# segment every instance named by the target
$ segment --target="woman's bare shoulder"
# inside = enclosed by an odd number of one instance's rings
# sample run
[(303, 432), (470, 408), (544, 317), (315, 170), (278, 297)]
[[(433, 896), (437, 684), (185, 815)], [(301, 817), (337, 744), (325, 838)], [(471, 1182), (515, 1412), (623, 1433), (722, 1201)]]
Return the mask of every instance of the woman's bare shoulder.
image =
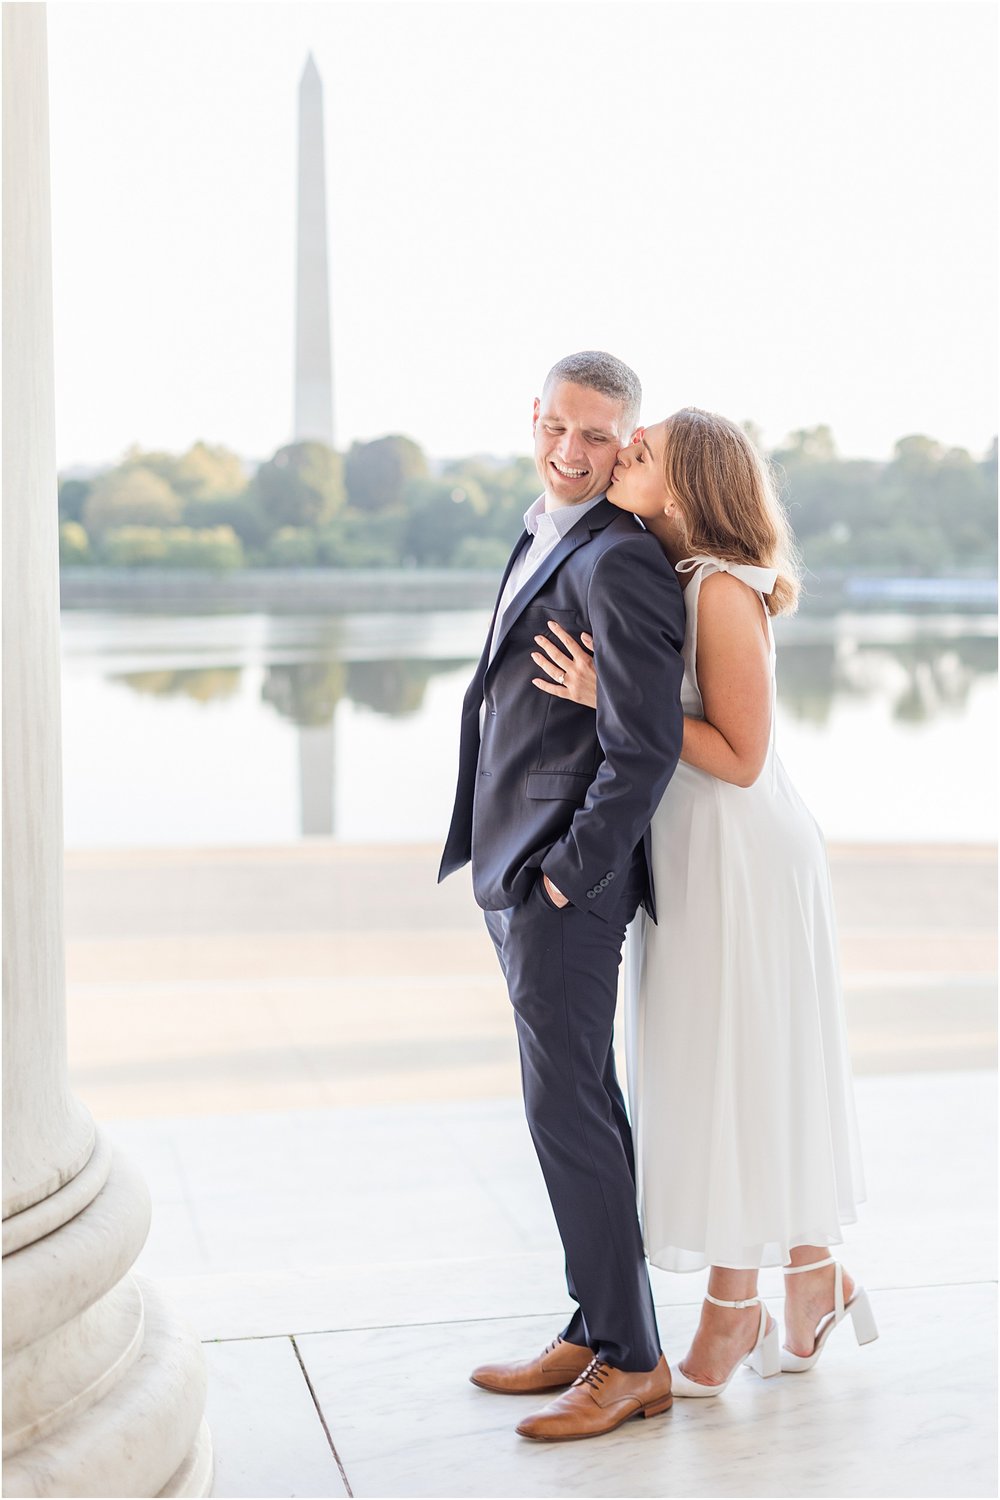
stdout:
[(701, 584), (698, 602), (713, 611), (719, 611), (744, 608), (747, 613), (760, 612), (760, 598), (756, 590), (729, 572), (716, 571), (704, 578)]
[(703, 632), (706, 627), (719, 633), (754, 631), (759, 634), (762, 628), (766, 631), (765, 617), (759, 594), (745, 582), (726, 572), (718, 571), (705, 578), (701, 585), (698, 602), (699, 627)]

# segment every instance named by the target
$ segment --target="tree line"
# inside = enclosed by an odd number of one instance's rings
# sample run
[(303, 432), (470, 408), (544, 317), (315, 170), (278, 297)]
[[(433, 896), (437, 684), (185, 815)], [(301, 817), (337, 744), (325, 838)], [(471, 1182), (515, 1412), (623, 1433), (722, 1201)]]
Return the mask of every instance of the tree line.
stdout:
[[(500, 568), (521, 528), (521, 517), (541, 488), (532, 458), (471, 457), (431, 466), (421, 447), (409, 437), (390, 435), (355, 444), (343, 455), (317, 442), (289, 443), (255, 468), (228, 449), (199, 442), (181, 455), (131, 448), (119, 463), (88, 479), (66, 478), (59, 483), (60, 555), (64, 565), (191, 567), (224, 570), (240, 567), (398, 568), (405, 567)], [(997, 551), (997, 444), (981, 459), (922, 435), (901, 438), (888, 462), (841, 458), (827, 426), (796, 431), (770, 456), (807, 566), (812, 572), (838, 570), (922, 575), (995, 570)]]

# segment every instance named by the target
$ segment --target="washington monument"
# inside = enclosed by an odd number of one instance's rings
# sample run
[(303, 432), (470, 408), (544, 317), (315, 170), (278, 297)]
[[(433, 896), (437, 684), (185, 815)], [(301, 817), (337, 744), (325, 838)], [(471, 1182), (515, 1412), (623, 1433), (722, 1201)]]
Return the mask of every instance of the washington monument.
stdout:
[(299, 84), (295, 379), (293, 440), (317, 440), (333, 447), (332, 385), (322, 81), (310, 52)]

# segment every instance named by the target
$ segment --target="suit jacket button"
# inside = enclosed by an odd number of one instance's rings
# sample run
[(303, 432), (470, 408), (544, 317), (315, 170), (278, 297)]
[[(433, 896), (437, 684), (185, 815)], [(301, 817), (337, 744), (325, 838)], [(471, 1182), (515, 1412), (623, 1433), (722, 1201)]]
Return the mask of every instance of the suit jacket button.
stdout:
[(481, 771), (481, 777), (492, 777), (493, 773), (486, 771)]

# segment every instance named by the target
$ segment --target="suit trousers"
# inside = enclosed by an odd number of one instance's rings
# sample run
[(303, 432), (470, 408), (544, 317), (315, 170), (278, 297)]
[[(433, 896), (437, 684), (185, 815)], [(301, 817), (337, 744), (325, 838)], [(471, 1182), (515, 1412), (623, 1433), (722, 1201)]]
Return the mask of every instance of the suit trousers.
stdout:
[(558, 909), (545, 891), (541, 875), (523, 903), (484, 915), (507, 982), (518, 1035), (526, 1116), (565, 1251), (569, 1292), (578, 1307), (562, 1337), (592, 1348), (598, 1356), (623, 1371), (649, 1371), (658, 1363), (661, 1351), (636, 1208), (634, 1159), (631, 1132), (615, 1070), (613, 1030), (624, 927), (637, 907), (643, 880), (638, 866), (630, 875), (622, 925), (610, 923), (570, 905)]

